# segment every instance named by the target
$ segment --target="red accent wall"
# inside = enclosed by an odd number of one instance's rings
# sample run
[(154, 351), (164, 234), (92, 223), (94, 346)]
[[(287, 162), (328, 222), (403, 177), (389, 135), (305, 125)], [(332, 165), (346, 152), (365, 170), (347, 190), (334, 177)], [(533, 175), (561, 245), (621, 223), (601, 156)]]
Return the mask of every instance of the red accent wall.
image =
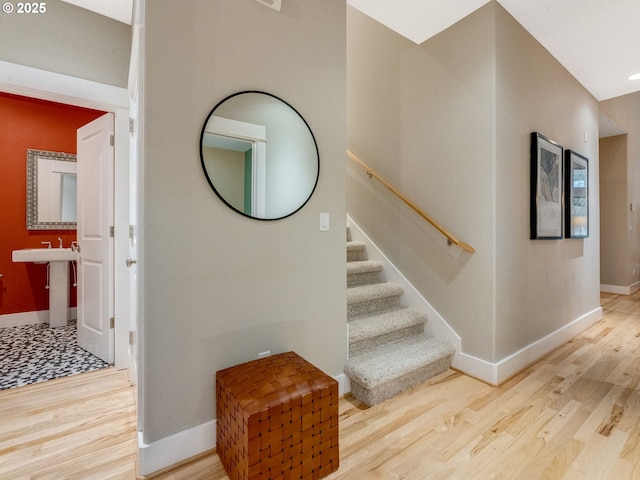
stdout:
[[(41, 247), (41, 241), (51, 241), (54, 247), (58, 245), (58, 237), (62, 237), (64, 246), (69, 247), (72, 240), (76, 240), (76, 230), (38, 231), (26, 230), (26, 191), (27, 149), (34, 149), (70, 153), (76, 153), (76, 132), (78, 128), (101, 116), (104, 112), (39, 100), (0, 92), (0, 274), (0, 315), (41, 310), (48, 310), (48, 292), (45, 288), (46, 282), (46, 264), (13, 263), (11, 257), (13, 249)], [(71, 287), (71, 305), (76, 306), (76, 287)]]

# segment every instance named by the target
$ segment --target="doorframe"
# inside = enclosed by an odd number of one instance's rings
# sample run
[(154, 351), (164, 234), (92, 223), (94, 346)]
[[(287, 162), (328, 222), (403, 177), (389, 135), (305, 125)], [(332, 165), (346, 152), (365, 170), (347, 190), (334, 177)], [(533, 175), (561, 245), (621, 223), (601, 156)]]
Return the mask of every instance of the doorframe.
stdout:
[[(130, 164), (129, 139), (129, 119), (130, 101), (127, 89), (80, 78), (33, 68), (0, 60), (0, 91), (28, 97), (114, 113), (115, 122), (114, 221), (114, 272), (115, 356), (115, 367), (119, 369), (128, 368), (130, 364), (129, 343), (130, 291), (136, 286), (130, 284), (129, 273), (124, 260), (129, 254), (129, 219), (130, 197), (129, 174)], [(135, 383), (137, 379), (129, 379)]]

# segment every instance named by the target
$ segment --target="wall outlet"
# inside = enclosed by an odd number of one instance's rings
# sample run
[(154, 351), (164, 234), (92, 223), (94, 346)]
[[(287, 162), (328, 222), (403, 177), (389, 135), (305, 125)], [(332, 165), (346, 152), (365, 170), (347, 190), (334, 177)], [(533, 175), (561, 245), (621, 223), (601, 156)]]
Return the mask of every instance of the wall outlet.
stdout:
[(271, 355), (271, 351), (266, 351), (264, 352), (258, 353), (258, 359), (261, 359), (267, 357)]

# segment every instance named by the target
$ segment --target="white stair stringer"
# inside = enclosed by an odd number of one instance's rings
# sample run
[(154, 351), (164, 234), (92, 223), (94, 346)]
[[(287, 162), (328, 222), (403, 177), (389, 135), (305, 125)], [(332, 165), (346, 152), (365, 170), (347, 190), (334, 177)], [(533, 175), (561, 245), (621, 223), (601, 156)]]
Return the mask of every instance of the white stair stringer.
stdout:
[(424, 333), (424, 326), (428, 316), (420, 310), (403, 305), (404, 287), (387, 281), (382, 263), (376, 260), (369, 260), (366, 243), (351, 240), (351, 227), (347, 228), (347, 306), (349, 329), (349, 358), (344, 371), (351, 381), (351, 393), (366, 405), (375, 405), (409, 389), (449, 369), (456, 350), (445, 340), (433, 337)]

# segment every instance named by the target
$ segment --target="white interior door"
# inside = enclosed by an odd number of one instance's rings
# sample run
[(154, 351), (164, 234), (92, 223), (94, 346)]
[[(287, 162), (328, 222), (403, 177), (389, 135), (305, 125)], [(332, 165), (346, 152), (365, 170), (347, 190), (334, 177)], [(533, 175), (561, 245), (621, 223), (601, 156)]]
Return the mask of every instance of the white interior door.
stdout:
[(137, 384), (138, 374), (138, 355), (137, 351), (138, 339), (137, 317), (138, 313), (138, 271), (137, 267), (138, 251), (138, 185), (139, 151), (141, 147), (137, 133), (136, 126), (139, 130), (139, 113), (137, 99), (132, 101), (131, 115), (134, 127), (132, 128), (130, 140), (129, 189), (129, 258), (135, 261), (135, 263), (128, 262), (129, 269), (129, 330), (130, 334), (129, 343), (129, 379), (132, 384)]
[(114, 224), (113, 192), (114, 188), (114, 148), (112, 142), (114, 131), (114, 114), (109, 113), (80, 128), (77, 133), (78, 215), (77, 222), (77, 237), (80, 248), (78, 259), (78, 345), (111, 365), (114, 361), (114, 332), (110, 320), (113, 316), (114, 305), (113, 294), (114, 289), (113, 272), (113, 239), (111, 235), (111, 228)]

